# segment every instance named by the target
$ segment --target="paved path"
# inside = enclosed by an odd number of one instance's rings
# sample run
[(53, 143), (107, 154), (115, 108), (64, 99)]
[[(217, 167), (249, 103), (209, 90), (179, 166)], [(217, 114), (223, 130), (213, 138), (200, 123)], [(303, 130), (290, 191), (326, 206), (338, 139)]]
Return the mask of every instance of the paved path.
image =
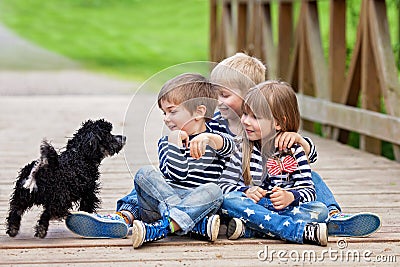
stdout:
[(12, 95), (16, 96), (27, 95), (82, 95), (117, 94), (133, 94), (141, 84), (138, 82), (118, 80), (99, 74), (81, 70), (37, 71), (0, 71), (0, 96)]
[(141, 83), (129, 81), (124, 81), (102, 75), (89, 72), (82, 69), (79, 64), (58, 54), (43, 49), (21, 38), (0, 23), (0, 96), (11, 95), (55, 95), (88, 94), (92, 95), (97, 94), (132, 94), (138, 87)]
[(13, 69), (20, 70), (41, 69), (45, 70), (52, 69), (72, 69), (79, 68), (79, 64), (58, 54), (48, 51), (21, 38), (16, 34), (0, 23), (0, 69)]

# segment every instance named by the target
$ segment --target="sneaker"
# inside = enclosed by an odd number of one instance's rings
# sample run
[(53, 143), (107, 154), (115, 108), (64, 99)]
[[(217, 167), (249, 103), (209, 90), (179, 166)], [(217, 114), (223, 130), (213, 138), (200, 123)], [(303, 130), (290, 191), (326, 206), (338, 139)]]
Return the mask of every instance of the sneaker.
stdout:
[(136, 248), (140, 247), (144, 243), (154, 241), (165, 238), (170, 231), (169, 226), (169, 221), (167, 216), (163, 216), (161, 219), (153, 223), (147, 223), (137, 220), (133, 221), (132, 234), (133, 247)]
[(307, 223), (305, 226), (303, 237), (304, 242), (307, 243), (316, 244), (322, 246), (327, 246), (328, 236), (328, 232), (327, 227), (325, 223), (318, 223), (312, 222), (314, 223)]
[(207, 216), (205, 217), (195, 225), (191, 232), (192, 233), (199, 235), (206, 238), (209, 241), (215, 241), (218, 237), (220, 225), (220, 219), (219, 215), (213, 215), (209, 217)]
[(229, 240), (235, 240), (239, 238), (244, 236), (245, 230), (245, 226), (242, 220), (241, 220), (237, 218), (232, 218), (229, 222), (227, 228), (226, 235)]
[(123, 238), (127, 236), (129, 228), (124, 219), (116, 214), (105, 215), (94, 214), (81, 211), (76, 212), (72, 212), (67, 217), (65, 222), (68, 229), (74, 233), (81, 236), (85, 237), (94, 238)]
[(356, 237), (363, 237), (368, 236), (372, 234), (378, 230), (381, 226), (381, 221), (379, 216), (375, 214), (371, 213), (365, 213), (349, 214), (337, 213), (330, 218), (328, 222), (328, 231), (329, 235), (333, 236)]

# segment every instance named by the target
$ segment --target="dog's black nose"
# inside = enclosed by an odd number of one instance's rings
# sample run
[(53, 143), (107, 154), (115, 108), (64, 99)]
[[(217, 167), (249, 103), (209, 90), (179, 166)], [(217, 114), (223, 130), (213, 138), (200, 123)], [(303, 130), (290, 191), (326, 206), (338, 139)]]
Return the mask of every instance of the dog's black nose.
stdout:
[(115, 137), (117, 141), (123, 144), (127, 143), (126, 142), (126, 136), (118, 135), (115, 136)]

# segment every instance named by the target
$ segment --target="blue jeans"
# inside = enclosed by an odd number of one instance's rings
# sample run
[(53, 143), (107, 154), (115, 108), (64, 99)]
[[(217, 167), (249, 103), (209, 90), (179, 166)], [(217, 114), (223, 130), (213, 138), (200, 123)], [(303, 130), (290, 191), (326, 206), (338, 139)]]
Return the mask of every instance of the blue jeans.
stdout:
[(138, 199), (140, 218), (146, 222), (153, 222), (159, 219), (166, 214), (180, 226), (181, 230), (176, 233), (181, 234), (185, 234), (192, 230), (195, 225), (207, 215), (214, 214), (219, 210), (223, 200), (223, 195), (219, 186), (213, 183), (205, 184), (192, 189), (182, 189), (169, 184), (165, 180), (163, 174), (152, 166), (145, 166), (136, 173), (134, 180), (135, 187)]
[(131, 192), (129, 194), (122, 198), (117, 201), (117, 206), (116, 211), (126, 210), (130, 212), (134, 217), (134, 219), (141, 219), (139, 213), (139, 209), (137, 193), (134, 187)]
[(335, 198), (333, 194), (321, 177), (318, 173), (312, 171), (312, 180), (314, 184), (316, 192), (316, 200), (325, 204), (329, 211), (329, 212), (333, 210), (337, 210), (341, 211), (341, 209)]
[(324, 204), (316, 201), (305, 203), (295, 207), (291, 206), (281, 210), (275, 210), (269, 198), (262, 198), (258, 203), (254, 203), (254, 201), (246, 197), (245, 193), (236, 191), (225, 195), (221, 210), (221, 214), (224, 216), (239, 218), (245, 222), (246, 227), (253, 229), (252, 235), (246, 237), (258, 236), (257, 232), (261, 233), (267, 236), (276, 237), (296, 243), (303, 243), (303, 235), (306, 224), (310, 222), (324, 222), (328, 216), (328, 210)]

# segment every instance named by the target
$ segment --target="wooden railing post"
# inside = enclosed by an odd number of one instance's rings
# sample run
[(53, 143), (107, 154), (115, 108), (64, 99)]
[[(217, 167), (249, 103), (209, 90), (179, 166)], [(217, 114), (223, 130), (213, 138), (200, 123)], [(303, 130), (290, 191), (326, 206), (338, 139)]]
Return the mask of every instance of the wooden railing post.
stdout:
[(329, 56), (329, 71), (330, 93), (330, 99), (334, 102), (340, 103), (344, 90), (345, 75), (346, 69), (346, 23), (346, 0), (330, 0), (330, 23)]
[(209, 56), (211, 61), (216, 61), (217, 59), (217, 45), (216, 47), (217, 41), (217, 6), (216, 1), (218, 0), (210, 0), (210, 19), (209, 32), (210, 30), (209, 47), (210, 47)]
[(279, 23), (278, 28), (278, 49), (277, 47), (278, 53), (278, 76), (284, 80), (287, 81), (289, 78), (290, 56), (293, 45), (293, 3), (279, 2), (279, 15), (278, 19)]
[(237, 11), (237, 38), (236, 42), (237, 44), (237, 48), (236, 46), (237, 51), (246, 51), (247, 47), (247, 25), (248, 7), (248, 3), (241, 1), (239, 1)]
[[(346, 66), (346, 0), (330, 0), (330, 28), (329, 51), (329, 92), (331, 101), (338, 103), (340, 103), (342, 96), (345, 91), (344, 89)], [(339, 129), (333, 127), (329, 135), (332, 139), (337, 139), (339, 134)]]
[[(369, 15), (370, 5), (370, 1), (363, 1), (362, 6), (361, 12), (364, 12), (363, 21), (362, 20), (364, 38), (362, 44), (361, 79), (361, 108), (365, 109), (380, 112), (380, 89), (378, 80), (377, 69), (375, 60), (373, 56), (373, 50), (371, 44), (371, 34), (369, 30), (369, 22), (370, 20)], [(377, 154), (381, 154), (381, 144), (380, 140), (366, 136), (360, 135), (360, 148), (369, 152)], [(370, 21), (374, 24), (376, 22)]]
[[(315, 103), (307, 97), (312, 97), (330, 107), (324, 109), (326, 113), (335, 110), (335, 114), (316, 114), (311, 116), (309, 107), (305, 107), (304, 129), (313, 131), (315, 122), (322, 123), (325, 134), (347, 144), (349, 132), (359, 128), (361, 148), (374, 153), (380, 154), (382, 140), (393, 143), (395, 158), (400, 161), (400, 143), (395, 137), (400, 125), (400, 86), (390, 39), (385, 0), (362, 0), (356, 40), (352, 53), (349, 67), (346, 71), (346, 4), (352, 2), (344, 0), (330, 0), (330, 30), (328, 63), (326, 62), (322, 45), (318, 12), (318, 3), (323, 0), (305, 0), (301, 1), (291, 0), (210, 0), (210, 59), (218, 61), (239, 51), (244, 51), (263, 60), (269, 69), (268, 78), (280, 78), (291, 83), (296, 92), (306, 95), (307, 103)], [(278, 45), (274, 44), (273, 23), (271, 12), (274, 3), (278, 4)], [(293, 24), (295, 3), (301, 4), (297, 21)], [(379, 135), (372, 124), (378, 122), (386, 133)], [(381, 114), (381, 102), (382, 98), (388, 115)], [(350, 113), (358, 118), (346, 118)], [(356, 112), (353, 107), (361, 106)], [(345, 105), (340, 111), (340, 104)]]

